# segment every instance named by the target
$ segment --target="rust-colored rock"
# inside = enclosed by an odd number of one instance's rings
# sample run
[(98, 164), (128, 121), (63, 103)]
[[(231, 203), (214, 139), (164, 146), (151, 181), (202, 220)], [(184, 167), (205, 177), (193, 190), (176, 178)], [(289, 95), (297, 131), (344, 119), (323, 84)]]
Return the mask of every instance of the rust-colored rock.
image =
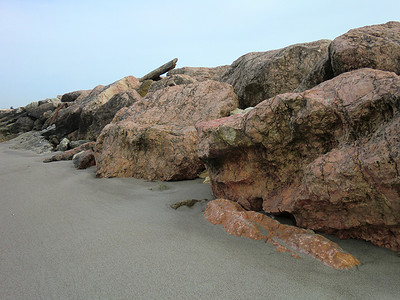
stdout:
[(73, 156), (83, 151), (89, 150), (93, 150), (94, 146), (95, 146), (95, 142), (88, 142), (70, 150), (51, 156), (53, 157), (47, 158), (43, 161), (45, 163), (57, 161), (66, 160), (72, 160)]
[(286, 212), (293, 215), (299, 226), (334, 234), (343, 237), (362, 238), (380, 246), (384, 246), (400, 252), (400, 157), (399, 153), (400, 119), (400, 77), (393, 73), (370, 69), (360, 69), (355, 71), (344, 73), (305, 92), (283, 94), (264, 101), (247, 113), (198, 124), (199, 138), (199, 155), (208, 167), (212, 188), (216, 197), (237, 201), (247, 209), (258, 210), (262, 208), (267, 212), (278, 214)]
[(400, 75), (400, 22), (396, 22), (392, 21), (384, 24), (369, 26), (353, 29), (346, 33), (334, 39), (329, 49), (333, 72), (335, 76), (345, 72), (361, 68), (371, 68), (394, 72)]
[(92, 149), (90, 149), (88, 150), (82, 151), (74, 155), (72, 159), (73, 161), (74, 167), (77, 169), (85, 169), (93, 166), (96, 164), (95, 161), (94, 153)]
[(264, 100), (279, 94), (294, 91), (317, 62), (327, 53), (330, 40), (321, 40), (315, 42), (292, 45), (282, 49), (268, 51), (266, 52), (255, 52), (244, 55), (236, 60), (221, 77), (221, 80), (232, 85), (239, 98), (240, 107), (244, 108), (256, 105)]
[(175, 180), (196, 178), (197, 174), (205, 167), (197, 155), (197, 134), (194, 124), (201, 120), (208, 120), (229, 115), (230, 111), (237, 107), (238, 102), (231, 86), (224, 83), (213, 81), (205, 81), (191, 84), (168, 87), (150, 94), (141, 101), (138, 101), (128, 108), (121, 109), (115, 116), (112, 122), (104, 128), (97, 141), (95, 152), (97, 168), (97, 177), (131, 177), (162, 180)]
[(315, 233), (311, 230), (302, 229), (297, 227), (283, 224), (263, 214), (253, 211), (246, 211), (237, 203), (224, 199), (218, 199), (208, 203), (204, 214), (207, 220), (215, 225), (222, 225), (228, 233), (257, 240), (264, 240), (274, 245), (279, 252), (289, 252), (295, 257), (299, 257), (297, 253), (307, 254), (320, 261), (326, 265), (336, 269), (348, 269), (361, 263), (352, 255), (344, 251), (341, 247), (322, 236)]

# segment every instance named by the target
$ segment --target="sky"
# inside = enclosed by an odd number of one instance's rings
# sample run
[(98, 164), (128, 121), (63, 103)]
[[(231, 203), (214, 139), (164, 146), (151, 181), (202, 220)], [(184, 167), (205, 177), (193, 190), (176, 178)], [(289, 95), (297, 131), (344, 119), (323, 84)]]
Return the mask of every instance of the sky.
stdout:
[(209, 67), (228, 65), (241, 56), (250, 52), (278, 49), (293, 44), (325, 39), (332, 39), (354, 28), (400, 20), (400, 0), (345, 0), (317, 0), (313, 1), (279, 0), (205, 0), (199, 1), (177, 0), (130, 0), (95, 1), (77, 0), (0, 0), (0, 108), (19, 107), (34, 101), (55, 97), (71, 91), (92, 88), (100, 84), (106, 85), (129, 75), (140, 77), (175, 57), (179, 58), (177, 68), (186, 66)]

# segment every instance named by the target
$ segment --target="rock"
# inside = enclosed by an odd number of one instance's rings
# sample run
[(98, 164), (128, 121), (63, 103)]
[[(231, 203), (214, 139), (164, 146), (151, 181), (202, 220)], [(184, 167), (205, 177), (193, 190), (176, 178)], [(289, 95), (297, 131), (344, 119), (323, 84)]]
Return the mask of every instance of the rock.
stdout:
[[(8, 140), (15, 137), (19, 133), (25, 132), (31, 130), (34, 122), (28, 117), (24, 108), (18, 108), (16, 109), (9, 109), (1, 110), (0, 115), (0, 140)], [(21, 117), (21, 119), (17, 124), (17, 122)]]
[[(95, 116), (98, 110), (117, 94), (124, 91), (139, 87), (140, 83), (134, 76), (128, 76), (107, 86), (98, 85), (85, 97), (81, 97), (86, 93), (80, 93), (73, 103), (64, 103), (67, 105), (59, 111), (55, 120), (56, 130), (56, 134), (59, 139), (71, 134), (74, 138), (94, 140), (100, 132), (102, 128), (99, 124), (93, 124), (98, 121)], [(112, 104), (108, 108), (115, 108)]]
[(27, 116), (22, 116), (18, 118), (12, 125), (10, 132), (15, 133), (22, 133), (27, 132), (32, 130), (34, 126), (34, 120)]
[(139, 95), (142, 97), (146, 96), (149, 91), (149, 90), (151, 86), (155, 81), (151, 80), (152, 79), (148, 79), (144, 81), (143, 81), (137, 91), (138, 91)]
[(344, 73), (305, 92), (282, 94), (262, 102), (249, 112), (198, 124), (200, 157), (207, 165), (215, 197), (230, 199), (238, 202), (247, 209), (257, 210), (264, 209), (267, 213), (291, 213), (299, 226), (334, 234), (343, 237), (362, 238), (380, 246), (385, 246), (400, 252), (400, 172), (399, 137), (400, 77), (393, 73), (370, 69), (361, 69)]
[(200, 200), (194, 199), (190, 199), (188, 200), (177, 202), (175, 203), (170, 205), (170, 207), (176, 210), (181, 207), (183, 206), (192, 207), (197, 203), (207, 201), (207, 199)]
[(66, 138), (63, 138), (57, 148), (58, 151), (67, 151), (69, 148), (70, 141)]
[(116, 94), (108, 101), (103, 105), (100, 106), (92, 116), (92, 121), (88, 128), (81, 127), (79, 130), (81, 136), (92, 138), (97, 137), (105, 126), (111, 122), (115, 115), (120, 109), (124, 107), (128, 107), (142, 98), (136, 90), (132, 89), (129, 89), (122, 92)]
[(78, 140), (76, 141), (70, 141), (69, 145), (71, 149), (73, 149), (82, 145), (86, 143), (90, 142), (90, 140)]
[(50, 152), (53, 150), (53, 146), (38, 132), (32, 131), (31, 132), (27, 132), (22, 134), (15, 138), (10, 141), (11, 145), (10, 148), (15, 149), (32, 151), (39, 154)]
[(74, 155), (80, 152), (87, 150), (93, 150), (94, 146), (95, 146), (95, 142), (90, 142), (83, 144), (78, 147), (66, 151), (52, 156), (53, 157), (47, 158), (42, 162), (47, 163), (56, 161), (67, 160), (72, 160)]
[(346, 72), (361, 68), (372, 68), (387, 71), (391, 71), (400, 75), (400, 22), (387, 22), (389, 23), (379, 25), (367, 26), (351, 30), (345, 34), (335, 38), (330, 46), (330, 56), (333, 72), (335, 76), (340, 74)]
[(293, 92), (302, 92), (312, 88), (325, 81), (333, 78), (334, 77), (331, 64), (329, 53), (326, 53), (313, 67), (309, 73), (305, 77), (299, 85)]
[(185, 85), (190, 84), (195, 82), (196, 80), (191, 77), (187, 75), (177, 74), (178, 75), (174, 75), (166, 77), (158, 81), (153, 82), (149, 88), (148, 92), (153, 92), (164, 88), (170, 86), (181, 85)]
[(80, 100), (86, 97), (90, 94), (91, 90), (77, 90), (79, 91), (75, 91), (67, 93), (61, 96), (61, 102), (73, 102), (77, 100)]
[(230, 111), (237, 107), (237, 97), (234, 93), (232, 87), (227, 84), (214, 81), (205, 81), (192, 84), (168, 87), (150, 94), (142, 100), (136, 102), (128, 108), (121, 109), (115, 116), (112, 122), (104, 128), (97, 140), (95, 152), (98, 177), (133, 177), (151, 180), (171, 180), (192, 179), (197, 177), (204, 167), (197, 155), (197, 134), (194, 124), (201, 120), (208, 120), (229, 115)]
[(210, 80), (220, 81), (221, 75), (230, 67), (228, 66), (219, 66), (217, 67), (185, 67), (172, 70), (167, 73), (167, 77), (172, 77), (176, 75), (183, 75), (188, 76), (193, 79), (197, 81), (201, 81)]
[(321, 40), (316, 42), (292, 45), (282, 49), (263, 52), (255, 52), (244, 55), (235, 61), (221, 77), (222, 81), (232, 85), (239, 98), (240, 107), (245, 108), (250, 106), (254, 106), (266, 99), (282, 93), (294, 91), (319, 60), (327, 53), (330, 40)]
[[(100, 108), (113, 98), (113, 96), (121, 92), (132, 89), (138, 88), (140, 84), (138, 79), (132, 76), (127, 76), (105, 87), (96, 88), (92, 90), (88, 97), (84, 99), (85, 103), (82, 108), (82, 111), (80, 116), (79, 133), (80, 138), (85, 139), (96, 139), (100, 132), (102, 128), (98, 128), (103, 126), (92, 125), (96, 121), (95, 116)], [(125, 101), (129, 103), (135, 100), (126, 101), (126, 98), (122, 97), (122, 101), (117, 100), (113, 103), (108, 106), (108, 108), (113, 108), (115, 113), (119, 108), (118, 103), (122, 104)], [(103, 111), (103, 115), (105, 115), (104, 110)], [(109, 118), (110, 122), (112, 118)]]
[(95, 165), (95, 159), (93, 150), (89, 149), (91, 150), (82, 151), (74, 155), (72, 159), (73, 161), (74, 167), (77, 169), (86, 169), (90, 167)]
[(361, 264), (354, 256), (346, 252), (338, 245), (330, 241), (324, 237), (310, 230), (303, 229), (293, 226), (282, 224), (275, 220), (263, 214), (252, 211), (246, 211), (237, 203), (224, 199), (218, 199), (208, 203), (204, 214), (206, 219), (211, 223), (215, 225), (222, 225), (228, 233), (249, 238), (256, 240), (263, 240), (274, 245), (279, 252), (290, 252), (295, 258), (300, 258), (297, 253), (299, 252), (310, 256), (335, 269), (347, 269)]
[(45, 113), (49, 111), (53, 111), (59, 106), (60, 102), (59, 102), (53, 101), (55, 102), (51, 102), (43, 103), (35, 107), (30, 109), (26, 109), (27, 113), (28, 116), (34, 119), (41, 119)]

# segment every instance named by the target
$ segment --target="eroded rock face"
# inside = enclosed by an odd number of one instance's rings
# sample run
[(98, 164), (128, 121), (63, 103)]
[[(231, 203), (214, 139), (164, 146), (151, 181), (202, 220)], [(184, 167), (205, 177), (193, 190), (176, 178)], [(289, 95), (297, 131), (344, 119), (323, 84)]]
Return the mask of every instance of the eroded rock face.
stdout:
[(282, 94), (262, 102), (248, 113), (198, 124), (200, 157), (207, 165), (213, 190), (216, 197), (230, 199), (238, 202), (248, 209), (255, 210), (263, 209), (267, 212), (276, 213), (288, 212), (294, 216), (299, 226), (335, 234), (341, 237), (362, 238), (380, 246), (384, 246), (400, 251), (400, 172), (399, 137), (400, 77), (393, 73), (369, 69), (362, 69), (345, 73), (306, 92)]
[(224, 199), (218, 199), (208, 203), (204, 214), (206, 219), (211, 223), (215, 225), (222, 225), (228, 233), (257, 240), (265, 240), (275, 246), (279, 252), (289, 252), (295, 257), (299, 258), (298, 253), (307, 254), (327, 265), (336, 269), (348, 269), (361, 263), (352, 255), (344, 251), (340, 246), (317, 234), (310, 230), (303, 229), (293, 226), (282, 224), (275, 220), (263, 214), (253, 211), (246, 211), (237, 203)]
[(97, 167), (97, 177), (131, 177), (162, 180), (194, 179), (204, 166), (197, 156), (197, 132), (193, 124), (201, 120), (208, 120), (225, 116), (238, 105), (237, 97), (233, 91), (232, 87), (226, 84), (214, 81), (205, 81), (191, 84), (168, 87), (150, 94), (142, 100), (136, 102), (128, 108), (121, 109), (115, 116), (112, 122), (104, 128), (97, 141), (95, 152)]
[(361, 68), (371, 68), (394, 72), (400, 75), (400, 22), (394, 22), (393, 21), (385, 24), (369, 26), (354, 29), (334, 39), (329, 49), (333, 72), (335, 76), (345, 72)]
[(244, 108), (256, 105), (264, 100), (279, 94), (294, 91), (319, 60), (327, 53), (330, 40), (322, 40), (310, 43), (292, 45), (282, 49), (263, 52), (255, 52), (244, 55), (235, 61), (221, 77), (221, 80), (232, 85), (239, 98), (240, 107)]

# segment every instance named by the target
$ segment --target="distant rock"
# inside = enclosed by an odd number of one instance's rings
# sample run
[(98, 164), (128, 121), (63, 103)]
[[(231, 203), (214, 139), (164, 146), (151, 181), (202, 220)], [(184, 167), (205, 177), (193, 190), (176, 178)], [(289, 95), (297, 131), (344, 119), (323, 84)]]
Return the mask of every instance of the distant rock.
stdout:
[(212, 80), (219, 81), (221, 77), (221, 76), (229, 67), (227, 64), (226, 66), (210, 67), (187, 67), (179, 68), (172, 70), (168, 72), (167, 77), (172, 77), (176, 75), (184, 75), (189, 76), (195, 80), (198, 81)]
[(400, 169), (400, 138), (400, 77), (393, 73), (370, 69), (360, 69), (355, 71), (344, 73), (305, 92), (282, 94), (264, 101), (245, 114), (239, 114), (226, 118), (199, 123), (199, 155), (207, 166), (213, 191), (216, 197), (238, 201), (245, 209), (260, 210), (276, 214), (287, 213), (294, 215), (298, 226), (320, 231), (348, 238), (362, 238), (380, 246), (388, 247), (400, 252)]
[(221, 77), (222, 81), (232, 85), (239, 98), (240, 108), (245, 108), (256, 105), (264, 100), (282, 93), (290, 92), (294, 91), (319, 60), (327, 53), (330, 40), (322, 40), (314, 42), (292, 45), (282, 49), (263, 52), (255, 52), (244, 55), (236, 60), (232, 64)]
[(158, 81), (153, 82), (149, 88), (148, 92), (152, 92), (171, 86), (181, 85), (185, 85), (190, 84), (196, 82), (196, 80), (190, 76), (181, 74), (176, 74), (178, 75), (173, 75), (166, 77), (165, 77)]
[(73, 102), (77, 100), (80, 100), (86, 97), (90, 94), (91, 90), (77, 90), (79, 91), (75, 91), (67, 93), (61, 96), (61, 102)]
[(204, 167), (197, 155), (197, 132), (193, 124), (201, 120), (208, 120), (229, 115), (230, 111), (237, 107), (237, 98), (232, 87), (227, 84), (214, 81), (204, 81), (186, 85), (179, 85), (165, 88), (152, 93), (141, 101), (136, 102), (128, 108), (121, 109), (115, 116), (112, 122), (103, 129), (97, 141), (95, 152), (98, 177), (133, 177), (151, 180), (171, 180), (194, 179)]
[(324, 237), (310, 230), (303, 229), (293, 226), (281, 224), (277, 221), (263, 214), (252, 211), (246, 211), (237, 203), (224, 199), (217, 199), (208, 203), (204, 215), (209, 222), (215, 225), (222, 225), (228, 233), (249, 238), (256, 240), (263, 240), (274, 245), (279, 252), (290, 252), (295, 258), (300, 258), (299, 253), (307, 254), (320, 261), (326, 265), (336, 269), (347, 269), (361, 264), (354, 256), (344, 251), (340, 246)]

